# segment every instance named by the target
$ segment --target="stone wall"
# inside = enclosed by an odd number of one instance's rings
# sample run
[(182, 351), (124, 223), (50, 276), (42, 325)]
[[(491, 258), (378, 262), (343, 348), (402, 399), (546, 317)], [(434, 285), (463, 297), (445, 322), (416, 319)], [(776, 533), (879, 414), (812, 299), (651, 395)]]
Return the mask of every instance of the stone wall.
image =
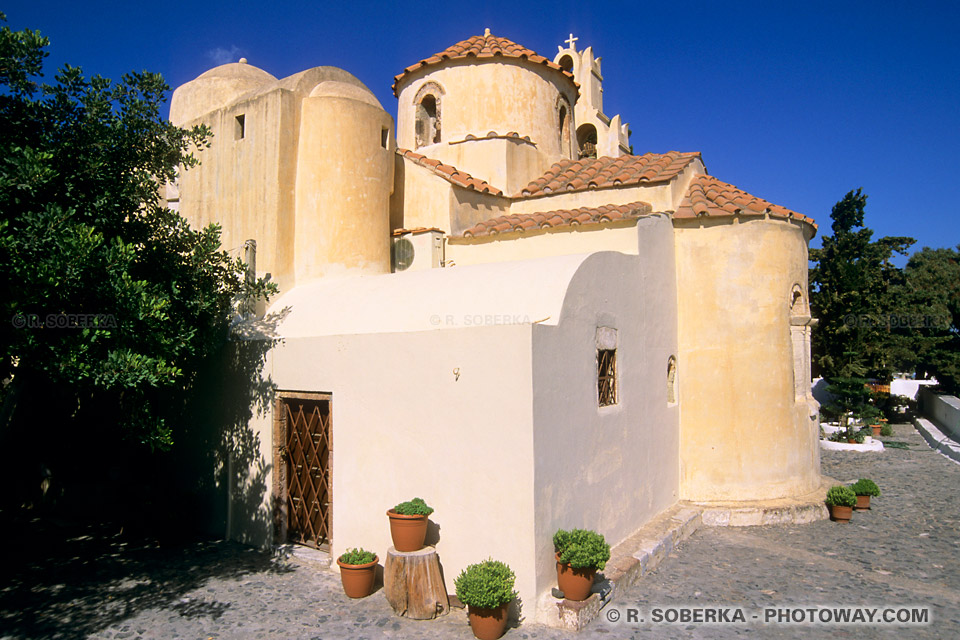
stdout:
[(933, 421), (945, 434), (955, 441), (960, 441), (960, 399), (954, 396), (936, 394), (928, 389), (921, 389), (918, 395), (920, 412), (927, 418)]

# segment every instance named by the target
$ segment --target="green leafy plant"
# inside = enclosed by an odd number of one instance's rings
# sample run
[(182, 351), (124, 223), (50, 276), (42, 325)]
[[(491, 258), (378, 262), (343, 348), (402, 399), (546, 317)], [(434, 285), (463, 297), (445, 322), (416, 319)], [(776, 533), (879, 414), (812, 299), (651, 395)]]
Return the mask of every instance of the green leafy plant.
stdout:
[(560, 554), (559, 561), (576, 569), (581, 568), (594, 568), (601, 571), (610, 557), (610, 548), (602, 535), (590, 530), (575, 529), (568, 531), (559, 529), (553, 537), (554, 549)]
[(881, 495), (879, 488), (876, 483), (869, 479), (860, 479), (850, 487), (857, 496), (872, 496), (877, 497)]
[(361, 565), (373, 562), (377, 557), (375, 553), (366, 550), (362, 548), (354, 548), (345, 552), (339, 557), (339, 561), (344, 564), (351, 565)]
[(869, 428), (857, 430), (851, 426), (835, 432), (830, 436), (829, 440), (835, 442), (839, 442), (843, 443), (851, 441), (851, 440), (858, 444), (862, 444), (871, 431)]
[(491, 558), (480, 563), (470, 565), (462, 571), (455, 581), (455, 588), (458, 599), (466, 605), (476, 608), (495, 608), (514, 599), (518, 595), (514, 589), (515, 575), (507, 564)]
[(409, 501), (400, 503), (394, 507), (394, 512), (401, 515), (421, 515), (428, 516), (434, 512), (433, 508), (428, 506), (424, 500), (418, 497), (417, 497)]
[(880, 410), (871, 404), (868, 404), (863, 407), (860, 412), (860, 417), (865, 424), (877, 424), (881, 414)]
[(893, 435), (893, 428), (887, 423), (883, 423), (880, 432), (881, 437), (882, 436), (888, 437)]
[(843, 506), (852, 507), (856, 505), (857, 501), (856, 493), (849, 487), (837, 485), (829, 489), (826, 496), (826, 504), (829, 506)]

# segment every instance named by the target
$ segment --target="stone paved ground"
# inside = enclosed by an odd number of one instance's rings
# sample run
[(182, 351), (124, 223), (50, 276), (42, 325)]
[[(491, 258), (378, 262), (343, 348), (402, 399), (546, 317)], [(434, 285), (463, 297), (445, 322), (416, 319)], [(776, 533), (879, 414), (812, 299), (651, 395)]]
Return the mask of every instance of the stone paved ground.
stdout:
[[(910, 425), (898, 425), (893, 440), (909, 443), (909, 450), (888, 448), (883, 454), (823, 453), (823, 473), (844, 482), (870, 476), (884, 490), (872, 511), (856, 513), (850, 526), (824, 521), (802, 526), (701, 529), (653, 573), (611, 604), (579, 638), (822, 638), (960, 638), (960, 466), (930, 450)], [(95, 530), (62, 542), (62, 530), (48, 524), (1, 523), (14, 537), (0, 558), (5, 578), (0, 584), (0, 638), (300, 639), (322, 638), (327, 640), (379, 638), (472, 639), (462, 610), (435, 621), (419, 622), (394, 617), (381, 592), (358, 602), (345, 598), (336, 575), (227, 543), (130, 544), (109, 531)], [(751, 618), (769, 608), (818, 606), (929, 607), (932, 622), (924, 626), (846, 626), (763, 624)], [(741, 607), (748, 622), (719, 625), (650, 623), (653, 610), (684, 607)], [(528, 623), (508, 631), (507, 640), (569, 638), (571, 634)], [(625, 623), (632, 607), (645, 623)], [(616, 625), (603, 619), (615, 610), (622, 618)]]

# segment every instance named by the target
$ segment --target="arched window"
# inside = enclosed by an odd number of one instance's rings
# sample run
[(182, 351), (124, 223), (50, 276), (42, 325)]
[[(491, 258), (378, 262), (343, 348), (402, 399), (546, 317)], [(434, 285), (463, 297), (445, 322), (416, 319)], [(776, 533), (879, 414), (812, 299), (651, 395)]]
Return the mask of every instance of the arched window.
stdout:
[(579, 153), (579, 158), (597, 158), (597, 143), (598, 139), (596, 127), (593, 124), (587, 123), (580, 126), (577, 130), (577, 138)]
[(418, 91), (414, 100), (416, 113), (415, 118), (415, 136), (417, 148), (441, 142), (441, 97), (444, 90), (434, 82), (428, 82)]
[(676, 385), (677, 365), (675, 356), (671, 355), (668, 359), (667, 366), (667, 396), (668, 404), (673, 404), (677, 402)]
[(572, 157), (571, 148), (571, 110), (566, 100), (561, 97), (558, 101), (558, 124), (560, 136), (560, 148), (561, 154), (567, 157)]
[(794, 284), (791, 290), (789, 302), (790, 329), (793, 355), (793, 374), (795, 393), (795, 400), (799, 402), (805, 400), (810, 391), (810, 312), (801, 284)]
[(574, 71), (574, 61), (570, 55), (563, 55), (558, 62), (558, 63), (561, 68), (571, 73), (575, 72)]

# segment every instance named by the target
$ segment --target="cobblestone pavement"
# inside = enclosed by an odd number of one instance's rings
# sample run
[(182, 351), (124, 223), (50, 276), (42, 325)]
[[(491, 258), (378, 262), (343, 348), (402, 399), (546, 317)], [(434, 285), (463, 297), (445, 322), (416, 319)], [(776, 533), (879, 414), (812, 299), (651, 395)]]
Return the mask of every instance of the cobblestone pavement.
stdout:
[[(821, 638), (958, 638), (960, 630), (960, 466), (929, 449), (911, 425), (898, 425), (891, 440), (907, 443), (908, 449), (889, 448), (883, 453), (822, 452), (823, 473), (845, 483), (864, 476), (876, 480), (883, 492), (871, 511), (855, 513), (849, 526), (823, 521), (807, 525), (742, 528), (702, 528), (655, 571), (613, 601), (579, 638)], [(53, 544), (60, 531), (33, 527), (29, 539), (8, 544), (2, 561), (6, 577), (0, 584), (0, 638), (301, 639), (354, 640), (383, 638), (472, 639), (463, 610), (434, 621), (412, 621), (394, 616), (381, 592), (354, 602), (343, 596), (338, 575), (227, 543), (131, 544), (97, 531)], [(919, 626), (762, 624), (764, 608), (858, 606), (872, 607), (928, 607), (931, 623)], [(654, 609), (678, 611), (682, 607), (739, 607), (747, 621), (727, 624), (653, 624)], [(568, 638), (576, 635), (527, 623), (507, 631), (507, 640)], [(633, 608), (644, 622), (627, 622)], [(615, 624), (605, 619), (615, 610), (622, 618)], [(27, 547), (45, 549), (46, 554), (25, 553)]]

